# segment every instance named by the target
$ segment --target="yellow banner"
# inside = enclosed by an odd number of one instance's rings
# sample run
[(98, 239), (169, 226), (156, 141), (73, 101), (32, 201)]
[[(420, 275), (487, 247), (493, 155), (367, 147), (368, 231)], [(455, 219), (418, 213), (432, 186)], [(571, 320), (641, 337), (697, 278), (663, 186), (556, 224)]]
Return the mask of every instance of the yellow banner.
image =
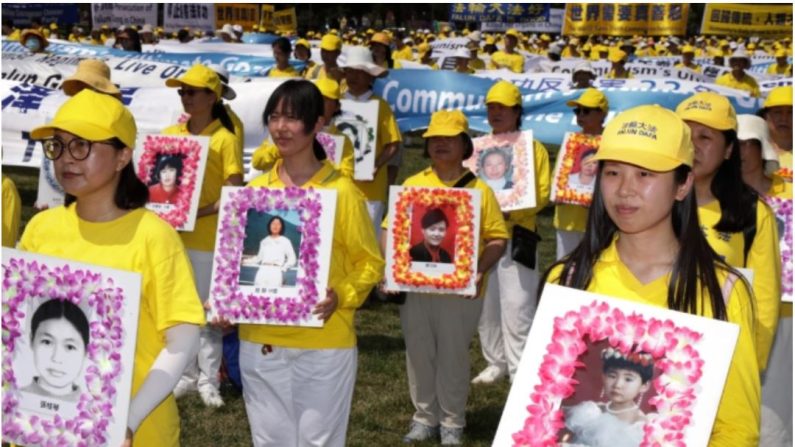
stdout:
[(262, 4), (261, 7), (261, 12), (260, 25), (266, 27), (267, 30), (271, 31), (274, 29), (273, 18), (274, 10), (274, 6), (269, 4)]
[(711, 4), (707, 3), (705, 7), (700, 34), (716, 34), (736, 36), (758, 36), (762, 38), (781, 38), (791, 36), (793, 31), (793, 4), (774, 5), (770, 4), (760, 5), (725, 4), (719, 3)]
[(233, 25), (236, 24), (243, 26), (244, 30), (249, 31), (253, 26), (257, 24), (259, 16), (259, 5), (255, 4), (227, 3), (219, 3), (215, 4), (216, 12), (216, 29), (220, 29), (223, 25), (228, 23)]
[(297, 20), (295, 10), (295, 8), (290, 8), (288, 9), (281, 10), (273, 13), (273, 19), (274, 25), (278, 31), (287, 32), (297, 32)]
[(563, 35), (586, 36), (600, 34), (614, 36), (685, 35), (689, 5), (676, 3), (670, 4), (632, 4), (622, 3), (614, 4), (575, 3), (566, 5), (563, 28)]

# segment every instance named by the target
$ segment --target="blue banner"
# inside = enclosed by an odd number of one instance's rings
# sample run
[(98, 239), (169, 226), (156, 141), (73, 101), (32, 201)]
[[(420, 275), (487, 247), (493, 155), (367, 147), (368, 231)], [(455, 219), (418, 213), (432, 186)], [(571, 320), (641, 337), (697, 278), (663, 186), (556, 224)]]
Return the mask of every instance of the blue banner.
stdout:
[[(487, 133), (491, 131), (486, 118), (485, 96), (488, 90), (496, 81), (458, 73), (433, 70), (391, 70), (388, 76), (376, 81), (374, 91), (391, 105), (402, 133), (427, 128), (432, 112), (442, 109), (460, 109), (467, 115), (471, 130)], [(711, 84), (707, 84), (667, 79), (645, 79), (641, 80), (603, 80), (597, 85), (607, 96), (610, 107), (608, 120), (621, 111), (644, 104), (656, 104), (674, 110), (679, 103), (693, 94), (702, 91), (725, 91)], [(580, 96), (581, 90), (549, 90), (541, 92), (519, 87), (523, 97), (523, 113), (522, 130), (532, 129), (535, 138), (546, 144), (561, 145), (565, 132), (579, 131), (573, 111), (565, 102)], [(764, 99), (728, 96), (738, 114), (755, 113), (762, 105)]]
[(501, 3), (454, 3), (450, 5), (450, 21), (477, 22), (502, 22), (515, 23), (541, 21), (549, 21), (550, 13), (550, 4)]
[(3, 22), (9, 19), (13, 21), (14, 25), (19, 28), (30, 27), (32, 18), (38, 18), (44, 26), (49, 26), (50, 23), (55, 22), (62, 28), (68, 25), (73, 25), (80, 22), (79, 18), (78, 7), (76, 4), (44, 3), (4, 3), (2, 6), (2, 18)]

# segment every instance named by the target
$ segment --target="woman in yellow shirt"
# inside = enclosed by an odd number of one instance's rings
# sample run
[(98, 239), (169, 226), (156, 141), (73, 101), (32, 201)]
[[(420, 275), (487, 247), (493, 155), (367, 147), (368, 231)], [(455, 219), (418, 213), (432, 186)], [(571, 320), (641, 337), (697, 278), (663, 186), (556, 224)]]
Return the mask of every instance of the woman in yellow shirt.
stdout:
[(293, 67), (289, 63), (289, 59), (292, 52), (292, 48), (289, 40), (285, 37), (280, 37), (272, 43), (273, 54), (277, 64), (269, 70), (268, 77), (301, 77), (300, 73)]
[(700, 229), (696, 211), (697, 204), (693, 173), (694, 155), (689, 128), (673, 112), (655, 105), (632, 108), (618, 115), (606, 127), (596, 159), (600, 161), (599, 173), (583, 242), (569, 255), (551, 267), (544, 276), (548, 282), (738, 324), (740, 331), (710, 439), (710, 446), (752, 446), (758, 443), (760, 416), (760, 385), (753, 338), (754, 320), (749, 288), (743, 278), (712, 250)]
[[(406, 301), (400, 308), (401, 325), (406, 346), (406, 363), (411, 398), (415, 408), (410, 430), (403, 439), (405, 443), (433, 438), (441, 434), (442, 445), (460, 445), (463, 434), (466, 405), (469, 389), (469, 348), (478, 323), (483, 302), (480, 297), (488, 272), (499, 260), (505, 250), (508, 233), (495, 195), (486, 183), (474, 176), (464, 187), (479, 189), (482, 195), (479, 254), (477, 268), (477, 294), (471, 297), (441, 294), (407, 293)], [(468, 171), (461, 163), (473, 154), (472, 142), (468, 134), (468, 121), (460, 110), (434, 112), (429, 127), (423, 136), (426, 140), (426, 154), (431, 158), (431, 166), (407, 179), (402, 186), (448, 188), (456, 184)], [(382, 250), (386, 244), (385, 232), (381, 238)]]
[(179, 446), (179, 417), (176, 403), (171, 393), (185, 367), (198, 350), (199, 326), (204, 324), (204, 313), (194, 285), (188, 258), (175, 230), (156, 215), (143, 207), (147, 200), (148, 190), (135, 174), (131, 160), (136, 137), (136, 125), (132, 115), (116, 98), (86, 89), (64, 102), (51, 123), (31, 131), (33, 139), (43, 139), (44, 155), (53, 161), (56, 176), (66, 193), (65, 205), (40, 212), (28, 223), (20, 243), (22, 250), (140, 273), (142, 282), (131, 399), (126, 446)]
[[(166, 80), (166, 86), (177, 88), (185, 111), (190, 117), (187, 122), (171, 126), (163, 130), (163, 134), (187, 136), (193, 135), (210, 137), (210, 145), (200, 197), (196, 223), (193, 231), (180, 234), (191, 260), (199, 295), (203, 301), (208, 299), (212, 266), (212, 254), (214, 250), (221, 188), (225, 185), (238, 186), (243, 184), (242, 153), (238, 150), (239, 142), (234, 132), (234, 126), (222, 102), (223, 84), (215, 71), (203, 65), (197, 64), (192, 67), (180, 78)], [(197, 387), (204, 404), (214, 407), (224, 405), (219, 392), (218, 371), (220, 367), (222, 334), (217, 328), (207, 326), (202, 329), (201, 345), (198, 360), (192, 362), (175, 390), (177, 397)]]
[(337, 198), (333, 232), (326, 228), (326, 236), (333, 237), (328, 288), (317, 304), (313, 312), (326, 322), (322, 328), (312, 328), (243, 324), (238, 328), (241, 341), (240, 360), (245, 404), (254, 446), (288, 446), (311, 445), (344, 446), (357, 367), (356, 335), (354, 326), (355, 312), (372, 288), (382, 277), (384, 265), (369, 218), (363, 196), (350, 179), (340, 174), (325, 158), (325, 153), (315, 137), (323, 125), (323, 96), (311, 82), (304, 80), (289, 80), (278, 87), (269, 98), (264, 113), (264, 121), (282, 157), (269, 172), (253, 180), (248, 186), (275, 188), (295, 187), (337, 190)]
[(699, 221), (711, 247), (730, 265), (753, 270), (753, 290), (755, 317), (755, 338), (759, 369), (764, 371), (778, 320), (781, 286), (781, 266), (778, 237), (775, 218), (771, 210), (751, 187), (742, 182), (740, 145), (737, 136), (737, 121), (734, 109), (726, 97), (712, 92), (704, 92), (693, 95), (678, 105), (676, 112), (690, 127), (695, 151), (694, 172)]
[(19, 231), (21, 215), (21, 199), (15, 184), (11, 178), (4, 175), (2, 177), (2, 246), (12, 248), (16, 246)]

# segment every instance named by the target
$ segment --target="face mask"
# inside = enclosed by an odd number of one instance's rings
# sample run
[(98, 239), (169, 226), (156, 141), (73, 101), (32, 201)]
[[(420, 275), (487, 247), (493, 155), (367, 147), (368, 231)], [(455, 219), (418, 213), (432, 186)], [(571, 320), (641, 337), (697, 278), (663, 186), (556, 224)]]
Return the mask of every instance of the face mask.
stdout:
[(40, 48), (41, 44), (38, 38), (33, 37), (26, 39), (25, 46), (27, 48), (33, 52), (38, 51)]

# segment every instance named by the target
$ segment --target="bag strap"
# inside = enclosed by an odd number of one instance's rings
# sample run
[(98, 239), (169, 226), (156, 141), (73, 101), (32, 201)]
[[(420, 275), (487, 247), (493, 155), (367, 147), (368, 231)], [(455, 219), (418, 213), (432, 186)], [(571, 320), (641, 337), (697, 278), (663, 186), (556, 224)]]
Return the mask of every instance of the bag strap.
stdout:
[(470, 183), (470, 182), (476, 178), (476, 176), (470, 171), (469, 171), (452, 186), (454, 188), (458, 188), (463, 187)]
[(751, 204), (753, 218), (751, 224), (747, 225), (743, 228), (744, 248), (744, 261), (743, 266), (747, 267), (748, 256), (756, 234), (757, 229), (756, 226), (756, 220), (757, 212), (758, 200), (754, 200), (752, 206)]

